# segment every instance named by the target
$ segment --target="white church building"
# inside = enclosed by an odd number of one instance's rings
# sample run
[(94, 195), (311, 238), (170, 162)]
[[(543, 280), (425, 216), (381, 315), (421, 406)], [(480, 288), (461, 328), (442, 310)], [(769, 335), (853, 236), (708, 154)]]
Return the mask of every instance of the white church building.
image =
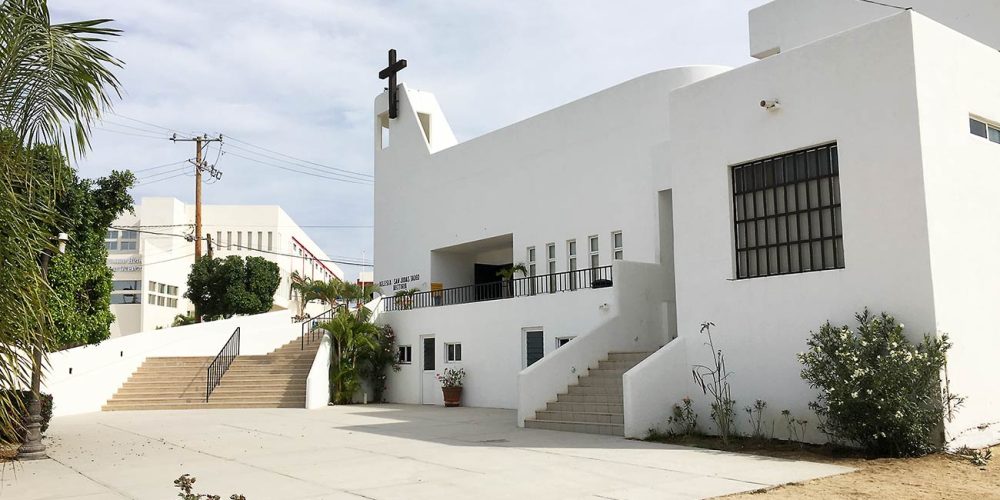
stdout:
[[(816, 422), (807, 405), (817, 394), (801, 378), (797, 353), (805, 350), (808, 334), (826, 322), (854, 324), (854, 313), (866, 307), (895, 314), (915, 341), (926, 333), (948, 332), (953, 343), (947, 373), (950, 390), (967, 398), (963, 408), (945, 429), (968, 444), (1000, 441), (1000, 426), (977, 426), (999, 420), (997, 305), (1000, 301), (1000, 58), (1000, 4), (992, 0), (911, 0), (907, 11), (849, 0), (778, 0), (750, 11), (750, 48), (757, 61), (739, 68), (704, 66), (668, 69), (648, 74), (476, 138), (459, 143), (432, 93), (398, 86), (398, 117), (390, 118), (388, 92), (375, 99), (375, 281), (386, 295), (378, 321), (392, 326), (399, 340), (402, 369), (390, 376), (387, 398), (391, 402), (442, 404), (441, 386), (434, 376), (450, 366), (465, 368), (464, 405), (518, 409), (519, 425), (643, 437), (650, 428), (663, 427), (673, 405), (692, 395), (705, 422), (710, 412), (691, 376), (692, 365), (710, 361), (699, 326), (711, 320), (716, 343), (725, 351), (738, 409), (760, 398), (772, 409)], [(524, 263), (528, 276), (501, 281), (502, 269)], [(390, 296), (406, 289), (418, 289), (412, 296)], [(808, 439), (823, 440), (812, 424)]]

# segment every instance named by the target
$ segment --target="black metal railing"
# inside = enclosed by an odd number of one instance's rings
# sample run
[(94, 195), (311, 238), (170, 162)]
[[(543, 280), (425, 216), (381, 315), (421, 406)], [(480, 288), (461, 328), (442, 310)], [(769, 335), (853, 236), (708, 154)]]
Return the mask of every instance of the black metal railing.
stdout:
[(593, 268), (577, 270), (505, 280), (495, 282), (413, 293), (409, 295), (402, 294), (383, 298), (385, 311), (394, 311), (470, 303), (474, 302), (522, 297), (592, 288), (604, 288), (612, 286), (612, 265)]
[(304, 350), (307, 340), (311, 342), (323, 334), (322, 330), (318, 328), (319, 324), (326, 321), (332, 320), (335, 314), (336, 309), (330, 309), (314, 317), (305, 319), (301, 324), (300, 349)]
[(206, 392), (206, 401), (207, 403), (212, 392), (219, 384), (223, 376), (239, 354), (240, 340), (240, 329), (238, 326), (229, 339), (212, 362), (207, 369)]

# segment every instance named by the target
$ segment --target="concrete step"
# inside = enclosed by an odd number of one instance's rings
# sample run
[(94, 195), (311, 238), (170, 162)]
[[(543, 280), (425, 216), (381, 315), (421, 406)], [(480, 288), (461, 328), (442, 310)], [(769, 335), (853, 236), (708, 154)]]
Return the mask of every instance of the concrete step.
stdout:
[(598, 362), (598, 369), (609, 370), (620, 370), (624, 372), (627, 371), (636, 365), (639, 362), (629, 361), (612, 361), (602, 360)]
[(610, 352), (607, 361), (618, 362), (632, 362), (636, 363), (640, 362), (653, 353), (651, 352)]
[(273, 403), (269, 402), (261, 403), (250, 403), (212, 402), (206, 403), (202, 400), (194, 403), (177, 403), (173, 402), (155, 403), (106, 405), (102, 407), (102, 411), (125, 411), (148, 410), (177, 410), (200, 409), (228, 409), (251, 408), (305, 408), (304, 400), (300, 403), (296, 402), (284, 403)]
[(623, 414), (623, 404), (617, 403), (592, 403), (580, 402), (556, 401), (547, 403), (546, 410), (551, 411), (577, 412), (592, 413), (608, 413)]
[(620, 397), (623, 392), (623, 387), (620, 383), (613, 385), (575, 385), (568, 388), (568, 394), (581, 395), (616, 395)]
[[(213, 392), (209, 399), (213, 402), (266, 403), (283, 403), (287, 402), (292, 403), (301, 401), (304, 405), (305, 398), (305, 394), (301, 393), (292, 395), (277, 395), (273, 396), (267, 395), (249, 396), (237, 395), (218, 395)], [(200, 393), (191, 394), (180, 397), (171, 397), (153, 396), (116, 398), (106, 403), (106, 406), (113, 406), (118, 404), (163, 403), (194, 403), (203, 402), (205, 397), (204, 391)]]
[(525, 419), (525, 427), (527, 428), (571, 432), (623, 436), (625, 427), (621, 424), (608, 424), (588, 422), (556, 421), (552, 421), (531, 419)]
[[(224, 387), (237, 389), (256, 390), (267, 390), (305, 387), (306, 382), (305, 378), (282, 381), (265, 381), (230, 379), (225, 376), (218, 387)], [(200, 383), (187, 383), (181, 384), (166, 382), (155, 381), (131, 382), (123, 385), (118, 392), (137, 391), (180, 390), (187, 388), (203, 388), (207, 385), (203, 379)]]
[(596, 369), (589, 369), (587, 376), (591, 377), (606, 378), (610, 378), (621, 379), (626, 370), (622, 369), (603, 369), (600, 368)]
[(619, 377), (595, 377), (585, 376), (578, 379), (578, 386), (583, 387), (616, 387), (621, 390), (622, 386), (622, 379)]
[[(304, 382), (293, 386), (257, 387), (247, 386), (232, 386), (220, 385), (215, 388), (213, 394), (237, 395), (245, 397), (262, 396), (270, 396), (290, 394), (304, 394), (306, 387)], [(206, 390), (206, 385), (181, 388), (172, 388), (124, 387), (115, 394), (115, 398), (142, 397), (177, 397), (187, 394), (204, 394)]]
[(536, 412), (535, 420), (542, 421), (574, 422), (579, 423), (624, 424), (624, 415), (604, 412), (572, 412), (543, 410)]
[(571, 394), (559, 394), (557, 397), (557, 402), (576, 403), (609, 404), (623, 405), (623, 398), (621, 394), (617, 395), (611, 395), (603, 394), (593, 395)]

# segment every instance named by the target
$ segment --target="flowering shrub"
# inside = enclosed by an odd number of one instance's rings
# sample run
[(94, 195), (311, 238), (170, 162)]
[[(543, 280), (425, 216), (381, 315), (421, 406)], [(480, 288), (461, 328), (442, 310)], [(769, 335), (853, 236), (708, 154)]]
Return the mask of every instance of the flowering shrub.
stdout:
[(462, 387), (465, 375), (466, 375), (464, 368), (453, 369), (449, 368), (445, 368), (442, 374), (437, 374), (436, 377), (441, 383), (443, 387)]
[(856, 315), (859, 328), (835, 327), (828, 322), (808, 340), (808, 350), (797, 357), (804, 366), (801, 375), (812, 387), (820, 390), (817, 400), (809, 404), (821, 419), (818, 428), (833, 440), (860, 446), (873, 456), (912, 456), (925, 454), (935, 449), (934, 431), (943, 420), (944, 412), (940, 376), (950, 345), (945, 334), (941, 339), (926, 335), (920, 344), (914, 346), (903, 335), (904, 326), (886, 313), (876, 316), (866, 310)]

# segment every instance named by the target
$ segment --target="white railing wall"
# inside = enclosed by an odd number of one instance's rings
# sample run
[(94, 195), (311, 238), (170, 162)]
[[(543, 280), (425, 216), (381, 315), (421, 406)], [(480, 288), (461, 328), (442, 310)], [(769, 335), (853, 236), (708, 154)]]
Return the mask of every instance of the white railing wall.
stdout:
[(306, 409), (315, 409), (327, 406), (330, 400), (330, 381), (329, 370), (331, 362), (331, 354), (332, 340), (329, 332), (324, 332), (320, 344), (306, 380)]

